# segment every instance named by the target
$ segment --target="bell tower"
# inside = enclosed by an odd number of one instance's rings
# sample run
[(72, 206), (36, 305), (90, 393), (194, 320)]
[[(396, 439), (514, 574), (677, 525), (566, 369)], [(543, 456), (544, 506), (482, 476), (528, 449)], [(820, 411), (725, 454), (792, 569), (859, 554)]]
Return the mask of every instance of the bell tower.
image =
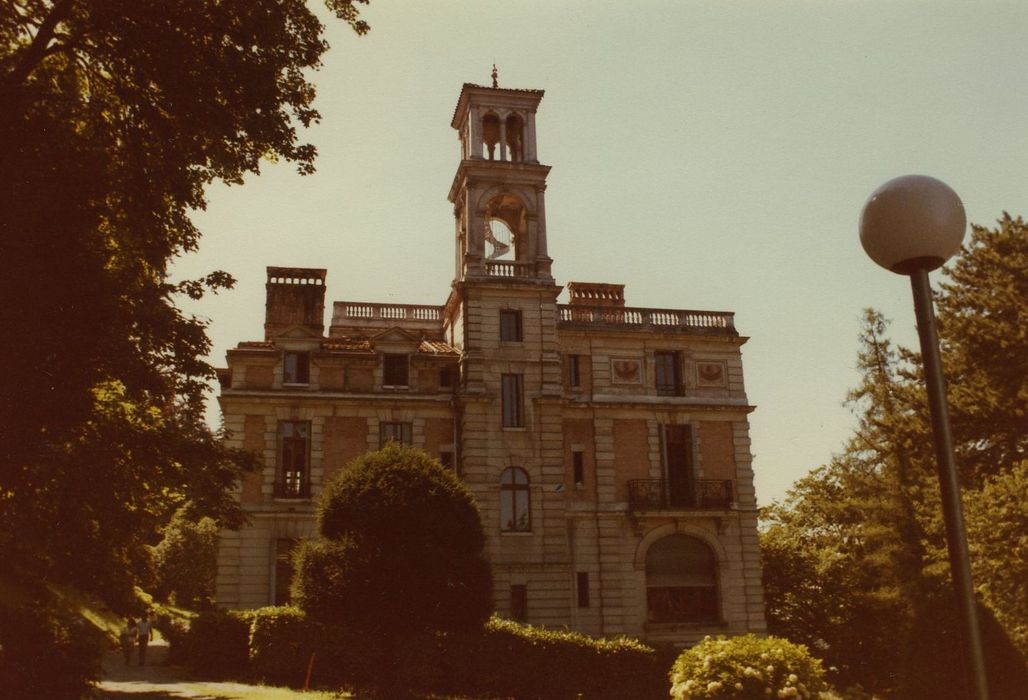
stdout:
[[(569, 599), (572, 574), (566, 534), (556, 537), (542, 523), (565, 523), (565, 494), (553, 487), (564, 479), (561, 367), (557, 326), (559, 287), (553, 279), (548, 251), (544, 197), (549, 166), (538, 163), (535, 116), (543, 90), (499, 88), (494, 67), (492, 87), (463, 84), (451, 124), (460, 137), (461, 157), (449, 194), (455, 218), (455, 279), (445, 312), (444, 328), (448, 342), (460, 351), (459, 389), (456, 394), (458, 460), (465, 485), (476, 496), (489, 537), (487, 548), (493, 570), (495, 608), (509, 609), (518, 592), (545, 586), (553, 600)], [(511, 501), (497, 498), (499, 491), (532, 495), (519, 511)], [(530, 582), (525, 571), (535, 571), (541, 562), (547, 562), (545, 573)]]
[(544, 94), (542, 90), (498, 88), (495, 67), (492, 87), (464, 83), (451, 124), (458, 133), (461, 146), (461, 159), (449, 193), (449, 200), (454, 206), (456, 237), (456, 281), (484, 280), (490, 278), (515, 278), (521, 281), (552, 285), (551, 264), (547, 249), (544, 195), (549, 167), (538, 163), (534, 114)]

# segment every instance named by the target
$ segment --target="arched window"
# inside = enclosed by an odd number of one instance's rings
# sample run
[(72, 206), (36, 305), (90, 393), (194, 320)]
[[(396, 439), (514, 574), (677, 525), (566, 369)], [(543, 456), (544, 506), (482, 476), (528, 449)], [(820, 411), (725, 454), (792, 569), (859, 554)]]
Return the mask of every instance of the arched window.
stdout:
[(487, 113), (482, 120), (482, 133), (483, 143), (486, 150), (486, 158), (489, 160), (495, 160), (499, 154), (495, 153), (500, 140), (500, 121), (498, 116), (493, 113)]
[(507, 117), (505, 124), (505, 133), (509, 160), (513, 162), (521, 162), (524, 158), (523, 148), (524, 144), (524, 133), (522, 120), (517, 114), (512, 114)]
[(715, 556), (710, 547), (700, 539), (680, 534), (674, 534), (659, 540), (651, 546), (646, 556), (647, 617), (649, 622), (716, 622), (718, 618), (718, 607)]
[(530, 513), (530, 500), (529, 479), (527, 474), (523, 469), (516, 467), (510, 467), (501, 473), (500, 488), (501, 531), (510, 532), (526, 532), (531, 530)]

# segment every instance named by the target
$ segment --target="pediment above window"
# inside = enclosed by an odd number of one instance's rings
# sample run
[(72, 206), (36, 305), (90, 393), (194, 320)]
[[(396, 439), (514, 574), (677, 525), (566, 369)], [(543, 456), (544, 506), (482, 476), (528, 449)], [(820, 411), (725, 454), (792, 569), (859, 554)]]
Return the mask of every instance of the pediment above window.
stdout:
[(421, 343), (421, 335), (415, 335), (399, 327), (393, 327), (372, 336), (371, 341), (376, 352), (413, 354)]
[(313, 339), (322, 339), (322, 335), (308, 327), (298, 325), (294, 325), (286, 328), (275, 335), (275, 339), (302, 339), (306, 340)]

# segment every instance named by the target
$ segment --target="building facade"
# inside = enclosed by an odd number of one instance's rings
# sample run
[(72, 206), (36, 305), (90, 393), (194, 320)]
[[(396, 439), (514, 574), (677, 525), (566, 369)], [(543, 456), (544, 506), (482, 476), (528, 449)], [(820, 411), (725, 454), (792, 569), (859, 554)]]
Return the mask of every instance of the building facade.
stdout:
[(495, 608), (502, 616), (599, 635), (626, 634), (653, 642), (689, 643), (711, 634), (765, 630), (748, 419), (751, 407), (744, 392), (739, 336), (731, 313), (626, 307), (623, 285), (569, 282), (569, 304), (557, 303), (562, 289), (550, 274), (544, 198), (549, 167), (538, 163), (534, 115), (544, 92), (464, 84), (453, 117), (462, 153), (449, 194), (455, 217), (455, 277), (443, 306), (334, 301), (327, 333), (324, 326), (326, 270), (268, 267), (265, 338), (229, 350), (219, 400), (233, 444), (260, 453), (264, 467), (239, 485), (238, 495), (252, 522), (242, 530), (221, 533), (217, 601), (228, 607), (255, 607), (287, 600), (291, 550), (297, 539), (314, 535), (314, 501), (323, 483), (357, 456), (395, 439), (423, 449), (457, 472), (479, 503), (492, 567)]

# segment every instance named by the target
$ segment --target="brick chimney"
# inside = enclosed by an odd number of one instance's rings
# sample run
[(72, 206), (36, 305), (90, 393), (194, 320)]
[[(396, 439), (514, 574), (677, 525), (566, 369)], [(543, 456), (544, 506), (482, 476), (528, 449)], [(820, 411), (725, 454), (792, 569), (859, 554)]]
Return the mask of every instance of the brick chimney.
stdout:
[(326, 269), (267, 267), (265, 336), (265, 340), (269, 340), (279, 335), (290, 327), (299, 326), (319, 336), (324, 334), (324, 314)]
[(583, 306), (607, 308), (620, 308), (625, 306), (624, 291), (624, 285), (601, 283), (569, 282), (567, 286), (570, 294), (570, 306)]

